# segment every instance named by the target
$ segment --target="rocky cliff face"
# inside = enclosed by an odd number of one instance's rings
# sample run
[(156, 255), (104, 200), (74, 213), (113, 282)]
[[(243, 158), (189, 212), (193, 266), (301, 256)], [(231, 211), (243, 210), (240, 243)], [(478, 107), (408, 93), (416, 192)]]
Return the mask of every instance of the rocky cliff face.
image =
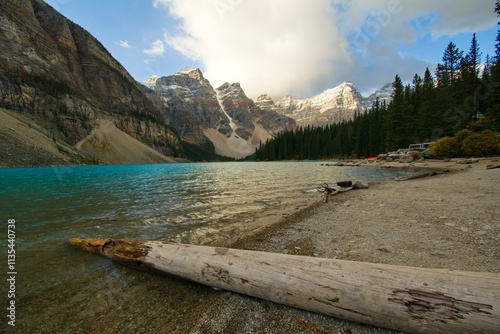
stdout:
[(0, 5), (0, 94), (0, 106), (30, 115), (52, 133), (53, 138), (64, 141), (73, 145), (89, 135), (99, 119), (110, 120), (119, 129), (165, 154), (170, 154), (179, 149), (179, 138), (167, 125), (159, 111), (141, 90), (140, 86), (97, 40), (81, 27), (68, 20), (41, 0), (1, 0)]
[(290, 96), (286, 96), (278, 102), (274, 102), (268, 95), (262, 95), (257, 98), (256, 103), (261, 109), (274, 111), (295, 119), (298, 126), (320, 126), (352, 119), (358, 113), (363, 113), (365, 109), (362, 104), (362, 96), (356, 89), (352, 82), (345, 82), (338, 86), (327, 90), (317, 95), (307, 99), (295, 99)]
[(264, 111), (257, 107), (253, 101), (247, 97), (238, 83), (232, 84), (226, 83), (215, 90), (199, 69), (185, 68), (173, 75), (164, 77), (154, 76), (142, 83), (156, 93), (148, 95), (158, 106), (163, 108), (162, 113), (172, 127), (184, 138), (200, 142), (207, 139), (212, 142), (217, 153), (228, 157), (239, 158), (252, 154), (260, 143), (265, 141), (275, 133), (296, 127), (295, 122), (290, 118), (271, 111)]
[(148, 79), (143, 84), (155, 92), (157, 97), (153, 94), (148, 94), (155, 102), (157, 106), (162, 108), (162, 115), (173, 128), (184, 138), (200, 142), (206, 139), (203, 133), (204, 128), (213, 128), (224, 134), (230, 134), (229, 120), (223, 114), (220, 108), (216, 93), (208, 80), (204, 78), (202, 73), (199, 69), (185, 68), (171, 76), (159, 77), (155, 76)]

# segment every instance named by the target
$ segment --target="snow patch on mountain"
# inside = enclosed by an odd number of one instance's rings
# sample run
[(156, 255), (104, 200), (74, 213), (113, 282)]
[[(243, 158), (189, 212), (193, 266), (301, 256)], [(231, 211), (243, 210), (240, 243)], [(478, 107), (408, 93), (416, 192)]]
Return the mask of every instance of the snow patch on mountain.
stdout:
[(191, 66), (187, 66), (183, 68), (182, 68), (177, 72), (175, 73), (178, 74), (187, 74), (193, 71), (196, 71), (200, 69)]
[(221, 109), (228, 119), (229, 120), (229, 124), (232, 130), (231, 136), (235, 136), (235, 132), (238, 128), (238, 127), (231, 117), (227, 112), (224, 107), (222, 101), (223, 101), (223, 97), (220, 96), (220, 91), (216, 91), (217, 100)]
[(154, 75), (150, 77), (143, 82), (141, 83), (150, 88), (154, 86), (155, 86), (156, 82), (160, 77), (161, 76)]

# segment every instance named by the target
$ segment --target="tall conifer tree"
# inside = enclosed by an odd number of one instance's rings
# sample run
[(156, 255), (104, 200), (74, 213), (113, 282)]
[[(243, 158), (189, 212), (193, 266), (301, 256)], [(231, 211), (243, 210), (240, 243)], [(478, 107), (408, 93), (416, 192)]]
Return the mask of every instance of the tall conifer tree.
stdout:
[[(497, 35), (495, 49), (495, 54), (491, 68), (491, 81), (487, 84), (491, 90), (490, 98), (488, 102), (487, 114), (492, 120), (493, 125), (497, 131), (500, 131), (500, 89), (499, 85), (500, 81), (500, 29), (497, 29)], [(500, 0), (497, 0), (495, 6), (495, 12), (499, 18), (500, 16)], [(500, 27), (500, 22), (498, 22), (498, 26)]]
[(404, 126), (404, 115), (403, 111), (405, 102), (404, 99), (404, 89), (402, 81), (398, 74), (395, 78), (392, 86), (393, 86), (392, 100), (387, 110), (385, 121), (386, 135), (385, 140), (386, 148), (390, 151), (401, 148), (403, 132), (402, 130)]
[(479, 45), (475, 34), (474, 33), (469, 51), (462, 62), (462, 77), (463, 93), (464, 105), (471, 119), (476, 119), (482, 105), (477, 93), (477, 89), (479, 84), (479, 70), (481, 62), (481, 57), (482, 53), (480, 51)]
[(447, 46), (444, 53), (442, 58), (443, 64), (438, 64), (436, 76), (440, 81), (444, 73), (446, 75), (452, 85), (459, 77), (459, 72), (463, 51), (460, 51), (454, 43), (450, 42)]

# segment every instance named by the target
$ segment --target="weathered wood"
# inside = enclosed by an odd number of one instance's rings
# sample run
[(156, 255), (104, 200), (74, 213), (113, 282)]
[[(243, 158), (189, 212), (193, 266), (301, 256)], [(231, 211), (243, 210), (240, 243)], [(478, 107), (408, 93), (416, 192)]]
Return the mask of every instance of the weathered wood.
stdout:
[(328, 201), (329, 196), (335, 196), (341, 193), (343, 193), (349, 191), (353, 189), (352, 183), (350, 180), (351, 186), (347, 188), (341, 188), (337, 189), (329, 187), (329, 185), (325, 183), (322, 188), (318, 189), (318, 191), (323, 193), (324, 194), (323, 198), (323, 202), (325, 203), (329, 202)]
[(425, 172), (420, 174), (409, 176), (403, 179), (399, 179), (398, 181), (406, 181), (411, 180), (428, 177), (430, 176), (434, 176), (438, 174), (437, 172)]
[(330, 196), (335, 196), (341, 193), (344, 193), (349, 191), (353, 189), (352, 185), (351, 187), (344, 188), (338, 189), (334, 192), (330, 194), (332, 195)]
[(491, 165), (487, 165), (486, 168), (487, 169), (495, 169), (500, 168), (500, 164), (495, 164), (497, 165), (493, 164), (489, 164)]
[(409, 267), (339, 260), (214, 247), (164, 243), (155, 241), (142, 241), (99, 239), (84, 239), (72, 238), (69, 243), (84, 250), (105, 255), (116, 261), (130, 265), (147, 266), (166, 273), (211, 286), (260, 298), (307, 310), (376, 326), (414, 333), (494, 333), (500, 330), (500, 274)]

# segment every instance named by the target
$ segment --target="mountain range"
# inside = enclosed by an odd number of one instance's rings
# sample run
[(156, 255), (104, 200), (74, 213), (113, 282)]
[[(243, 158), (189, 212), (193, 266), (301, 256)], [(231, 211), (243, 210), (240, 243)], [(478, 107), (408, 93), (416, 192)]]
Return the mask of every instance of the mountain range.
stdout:
[(345, 82), (338, 86), (324, 91), (310, 98), (304, 99), (295, 99), (290, 96), (286, 96), (276, 103), (270, 99), (268, 95), (262, 95), (257, 98), (257, 105), (266, 110), (273, 110), (279, 113), (294, 118), (298, 126), (323, 126), (329, 124), (353, 119), (355, 115), (365, 111), (362, 105), (362, 96), (356, 89), (352, 82)]
[(254, 102), (247, 97), (239, 83), (226, 83), (215, 89), (203, 75), (200, 69), (187, 67), (170, 76), (159, 77), (154, 75), (142, 83), (155, 92), (159, 97), (148, 96), (156, 101), (158, 108), (164, 108), (163, 115), (182, 138), (197, 141), (209, 140), (215, 147), (216, 153), (227, 157), (242, 158), (252, 154), (259, 145), (278, 133), (299, 126), (319, 126), (351, 120), (357, 115), (368, 111), (376, 99), (389, 101), (392, 90), (392, 84), (386, 85), (366, 98), (362, 97), (352, 82), (344, 82), (338, 86), (324, 91), (308, 99), (297, 99), (287, 96), (276, 102), (267, 94), (260, 95)]
[(191, 68), (185, 68), (170, 76), (161, 77), (153, 76), (143, 83), (161, 97), (156, 100), (159, 108), (164, 108), (163, 115), (182, 138), (197, 141), (209, 140), (214, 146), (217, 154), (233, 158), (242, 158), (252, 154), (257, 146), (274, 135), (285, 130), (295, 128), (296, 124), (293, 119), (271, 110), (265, 110), (258, 108), (254, 102), (246, 96), (239, 83), (226, 83), (215, 89), (212, 86), (199, 69)]
[(0, 146), (1, 152), (7, 152), (0, 163), (4, 165), (36, 164), (30, 160), (34, 153), (33, 149), (7, 154), (17, 147), (26, 147), (22, 124), (46, 138), (44, 149), (38, 148), (37, 154), (50, 151), (58, 159), (43, 161), (48, 164), (101, 162), (99, 163), (144, 163), (173, 161), (177, 159), (200, 160), (204, 159), (241, 158), (251, 155), (260, 144), (280, 132), (300, 126), (319, 126), (351, 119), (357, 114), (366, 112), (375, 98), (390, 97), (389, 87), (366, 98), (362, 97), (351, 82), (345, 82), (308, 99), (297, 99), (287, 96), (276, 102), (264, 93), (254, 101), (246, 96), (239, 83), (226, 83), (214, 89), (198, 68), (185, 68), (172, 75), (160, 77), (155, 75), (142, 83), (136, 82), (99, 42), (84, 29), (67, 19), (41, 0), (3, 0), (0, 4), (0, 105), (0, 111), (15, 127), (0, 127), (0, 135), (4, 140)]

